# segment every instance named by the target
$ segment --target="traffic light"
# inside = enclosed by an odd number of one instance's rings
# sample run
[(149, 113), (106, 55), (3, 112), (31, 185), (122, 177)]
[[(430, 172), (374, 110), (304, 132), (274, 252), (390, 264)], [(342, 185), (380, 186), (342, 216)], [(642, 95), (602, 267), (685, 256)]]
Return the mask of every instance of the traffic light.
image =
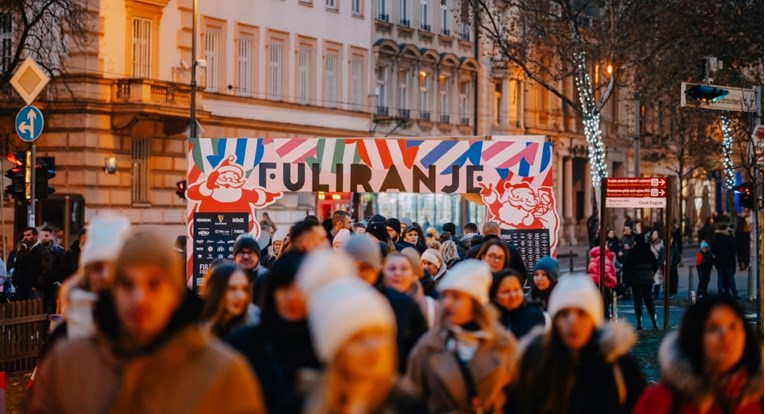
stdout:
[(55, 192), (55, 187), (49, 185), (48, 181), (55, 177), (55, 157), (37, 157), (37, 163), (35, 171), (35, 195), (38, 200), (43, 200)]
[(11, 180), (11, 184), (5, 187), (5, 193), (11, 195), (16, 200), (23, 200), (25, 197), (25, 168), (26, 156), (25, 152), (21, 151), (19, 152), (12, 152), (7, 155), (7, 160), (11, 162), (14, 166), (5, 172), (5, 176)]
[(176, 191), (176, 195), (180, 198), (185, 200), (186, 198), (187, 182), (186, 180), (182, 180), (177, 182), (176, 181), (176, 186), (177, 190)]
[(728, 90), (706, 85), (693, 85), (685, 90), (686, 95), (702, 103), (716, 103), (729, 94)]
[(753, 209), (755, 196), (754, 195), (754, 188), (752, 182), (746, 182), (738, 185), (739, 199), (740, 207), (744, 208)]

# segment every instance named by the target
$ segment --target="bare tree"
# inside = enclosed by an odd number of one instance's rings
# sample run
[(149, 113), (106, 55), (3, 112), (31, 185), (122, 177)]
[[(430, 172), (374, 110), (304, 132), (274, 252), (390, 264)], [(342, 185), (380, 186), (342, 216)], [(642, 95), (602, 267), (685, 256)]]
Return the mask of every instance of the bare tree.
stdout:
[[(596, 187), (607, 174), (604, 163), (605, 151), (601, 135), (600, 118), (601, 111), (613, 94), (616, 86), (638, 62), (648, 58), (667, 43), (668, 39), (646, 36), (647, 29), (658, 19), (665, 7), (663, 1), (611, 0), (588, 1), (584, 0), (462, 0), (472, 2), (484, 41), (494, 50), (495, 58), (503, 59), (519, 69), (524, 75), (552, 93), (581, 116), (588, 147), (593, 183)], [(561, 82), (573, 78), (577, 91), (577, 97), (567, 96)], [(590, 76), (596, 69), (610, 67), (609, 76)]]

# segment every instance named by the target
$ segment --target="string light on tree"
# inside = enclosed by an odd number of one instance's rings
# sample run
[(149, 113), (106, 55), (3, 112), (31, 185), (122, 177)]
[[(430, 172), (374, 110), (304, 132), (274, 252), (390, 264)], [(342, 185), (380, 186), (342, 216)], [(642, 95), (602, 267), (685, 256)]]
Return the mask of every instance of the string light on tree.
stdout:
[(723, 165), (725, 176), (725, 184), (727, 189), (731, 191), (734, 187), (735, 181), (735, 172), (732, 159), (732, 136), (730, 126), (730, 120), (726, 115), (721, 117), (722, 122), (723, 142)]
[(588, 151), (592, 178), (594, 187), (600, 186), (601, 180), (607, 178), (608, 175), (605, 162), (605, 151), (601, 136), (600, 123), (600, 114), (597, 109), (594, 98), (590, 78), (585, 65), (585, 52), (578, 52), (573, 56), (577, 67), (575, 78), (576, 87), (582, 108), (584, 131), (588, 147)]

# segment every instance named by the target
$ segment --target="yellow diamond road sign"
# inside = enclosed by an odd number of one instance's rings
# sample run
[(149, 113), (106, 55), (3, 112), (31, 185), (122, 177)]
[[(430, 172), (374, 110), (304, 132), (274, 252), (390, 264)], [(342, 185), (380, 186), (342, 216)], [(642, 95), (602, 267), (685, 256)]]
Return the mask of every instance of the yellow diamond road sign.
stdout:
[(11, 84), (28, 106), (31, 105), (34, 100), (48, 83), (50, 79), (31, 57), (27, 57), (18, 68), (10, 81)]

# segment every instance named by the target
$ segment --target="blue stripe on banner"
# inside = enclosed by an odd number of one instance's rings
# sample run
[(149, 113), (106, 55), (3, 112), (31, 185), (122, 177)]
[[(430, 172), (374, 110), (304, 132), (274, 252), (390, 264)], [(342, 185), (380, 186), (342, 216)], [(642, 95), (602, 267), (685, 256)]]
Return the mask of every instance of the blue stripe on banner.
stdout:
[(407, 140), (406, 143), (406, 148), (418, 147), (420, 145), (425, 141), (422, 140)]
[(458, 143), (457, 141), (444, 141), (439, 143), (436, 147), (421, 160), (422, 167), (428, 168), (432, 165), (436, 163), (440, 158)]
[(235, 149), (236, 163), (246, 168), (250, 168), (248, 166), (244, 166), (246, 153), (247, 143), (248, 140), (245, 138), (236, 139), (236, 147)]
[(507, 168), (496, 168), (496, 170), (502, 180), (508, 179), (507, 178), (509, 174), (509, 169)]
[(546, 170), (551, 158), (552, 148), (552, 147), (551, 143), (544, 143), (542, 147), (542, 151), (543, 151), (540, 170), (539, 169), (540, 173)]
[(519, 168), (518, 171), (519, 175), (523, 177), (527, 177), (529, 176), (530, 164), (526, 161), (525, 157), (521, 157), (519, 164)]
[(258, 138), (256, 142), (257, 142), (256, 147), (256, 154), (252, 167), (253, 168), (259, 164), (262, 159), (264, 155), (265, 149), (264, 143), (262, 138)]
[(225, 149), (227, 140), (219, 138), (218, 139), (214, 139), (212, 144), (214, 155), (208, 155), (207, 159), (213, 169), (217, 167), (224, 158), (225, 156)]

